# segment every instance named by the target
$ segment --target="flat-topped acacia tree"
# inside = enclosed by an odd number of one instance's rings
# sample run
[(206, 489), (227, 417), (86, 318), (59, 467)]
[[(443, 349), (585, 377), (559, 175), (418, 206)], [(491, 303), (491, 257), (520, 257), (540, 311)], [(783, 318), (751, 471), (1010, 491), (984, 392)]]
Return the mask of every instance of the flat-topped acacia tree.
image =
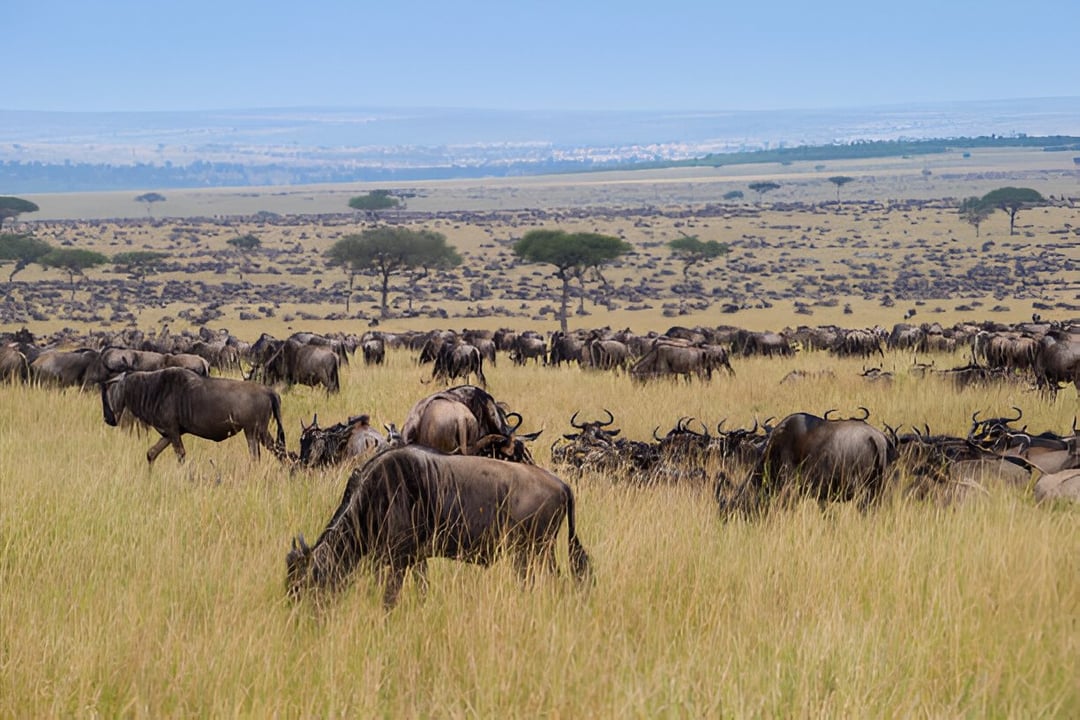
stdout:
[(0, 228), (9, 219), (14, 219), (24, 213), (29, 213), (36, 212), (40, 209), (38, 205), (22, 198), (10, 196), (0, 196)]
[(0, 264), (11, 263), (12, 268), (7, 281), (12, 283), (16, 274), (52, 251), (52, 247), (45, 241), (28, 234), (16, 233), (1, 233), (0, 238)]
[(528, 232), (513, 245), (513, 253), (525, 261), (555, 265), (554, 276), (562, 281), (562, 288), (559, 320), (561, 331), (568, 332), (567, 310), (570, 280), (576, 278), (583, 283), (585, 272), (590, 269), (598, 271), (600, 267), (633, 250), (633, 246), (619, 238), (595, 233), (570, 233), (560, 230), (539, 229)]
[(71, 290), (71, 298), (74, 302), (75, 284), (75, 276), (85, 276), (85, 271), (90, 268), (109, 263), (109, 258), (103, 254), (98, 252), (79, 248), (62, 248), (53, 250), (36, 261), (45, 268), (56, 268), (68, 273)]
[(325, 254), (328, 265), (344, 269), (349, 279), (349, 288), (346, 300), (346, 313), (350, 313), (350, 302), (356, 274), (371, 274), (379, 277), (381, 298), (380, 307), (381, 316), (386, 319), (389, 315), (387, 300), (391, 275), (411, 272), (413, 284), (431, 270), (457, 266), (462, 262), (462, 258), (453, 247), (448, 245), (443, 234), (426, 230), (417, 231), (402, 227), (381, 226), (365, 230), (361, 233), (348, 235), (337, 241)]
[(1018, 213), (1021, 209), (1033, 207), (1046, 202), (1045, 198), (1035, 189), (1007, 186), (989, 192), (981, 198), (982, 204), (989, 207), (999, 209), (1007, 213), (1010, 221), (1010, 235), (1015, 235), (1015, 220)]

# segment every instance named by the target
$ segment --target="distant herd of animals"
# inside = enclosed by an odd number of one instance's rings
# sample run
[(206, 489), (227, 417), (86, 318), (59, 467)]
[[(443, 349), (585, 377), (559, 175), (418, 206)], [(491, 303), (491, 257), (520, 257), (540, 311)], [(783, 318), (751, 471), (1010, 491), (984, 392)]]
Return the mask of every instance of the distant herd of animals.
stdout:
[[(99, 390), (105, 423), (140, 422), (162, 436), (145, 454), (151, 464), (169, 445), (184, 460), (183, 434), (219, 441), (243, 431), (253, 458), (264, 448), (292, 468), (346, 464), (351, 467), (342, 502), (312, 547), (299, 535), (286, 557), (289, 595), (341, 586), (365, 556), (383, 571), (385, 605), (392, 608), (410, 568), (424, 587), (427, 557), (447, 557), (487, 564), (506, 551), (524, 577), (534, 569), (555, 569), (555, 537), (566, 519), (571, 573), (582, 583), (590, 576), (589, 557), (576, 536), (574, 494), (567, 482), (535, 464), (529, 445), (540, 433), (519, 433), (524, 418), (487, 392), (484, 365), (495, 366), (501, 352), (513, 365), (574, 363), (598, 371), (625, 371), (637, 383), (672, 377), (708, 382), (717, 369), (734, 376), (739, 358), (821, 351), (870, 359), (892, 348), (926, 355), (969, 348), (971, 361), (966, 366), (939, 370), (921, 363), (918, 371), (941, 374), (962, 385), (1023, 381), (1047, 398), (1069, 383), (1080, 391), (1080, 322), (1044, 322), (1037, 318), (1021, 324), (897, 325), (891, 329), (795, 328), (776, 333), (729, 328), (680, 327), (643, 335), (603, 328), (573, 333), (494, 331), (366, 332), (362, 336), (297, 333), (283, 340), (265, 334), (249, 344), (224, 331), (147, 335), (137, 330), (76, 337), (66, 333), (40, 339), (25, 330), (3, 336), (0, 346), (0, 379)], [(1014, 415), (981, 418), (976, 410), (967, 437), (932, 434), (927, 426), (909, 433), (870, 424), (870, 409), (852, 418), (799, 412), (744, 428), (705, 425), (691, 418), (680, 418), (669, 431), (644, 441), (622, 438), (611, 413), (596, 419), (569, 418), (570, 429), (551, 447), (551, 465), (564, 474), (600, 473), (616, 481), (646, 484), (692, 482), (711, 487), (722, 516), (759, 517), (775, 504), (810, 497), (822, 504), (851, 501), (868, 511), (904, 473), (915, 497), (957, 495), (988, 480), (1027, 488), (1033, 471), (1040, 472), (1035, 497), (1080, 500), (1080, 455), (1076, 418), (1068, 431), (1029, 431), (1017, 407)], [(364, 413), (328, 427), (303, 423), (298, 454), (287, 450), (278, 385), (302, 384), (340, 391), (340, 368), (359, 350), (366, 364), (384, 364), (387, 348), (407, 348), (432, 367), (432, 381), (467, 383), (428, 394), (415, 403), (402, 424), (376, 429)], [(868, 381), (888, 380), (888, 373), (878, 368), (863, 371)], [(793, 371), (782, 382), (801, 380)], [(221, 376), (242, 373), (244, 380)]]

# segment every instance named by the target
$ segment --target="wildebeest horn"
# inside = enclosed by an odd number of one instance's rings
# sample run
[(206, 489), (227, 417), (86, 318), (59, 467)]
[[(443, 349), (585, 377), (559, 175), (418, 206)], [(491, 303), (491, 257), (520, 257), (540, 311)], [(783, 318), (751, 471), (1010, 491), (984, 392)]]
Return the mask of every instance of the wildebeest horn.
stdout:
[(859, 409), (863, 411), (863, 418), (852, 418), (857, 419), (864, 421), (870, 417), (870, 412), (867, 408), (863, 406), (859, 406)]
[(517, 422), (511, 426), (509, 426), (511, 433), (515, 431), (519, 428), (523, 421), (523, 417), (519, 413), (515, 412), (511, 412), (506, 414), (506, 419), (509, 423), (510, 418), (517, 418)]
[(759, 427), (759, 423), (755, 416), (754, 420), (754, 424), (753, 427), (749, 432), (750, 435), (756, 435), (757, 431)]
[(654, 427), (653, 435), (654, 439), (659, 442), (662, 442), (663, 440), (664, 439), (658, 436), (658, 432), (659, 426)]
[(977, 411), (974, 411), (971, 418), (972, 420), (973, 425), (977, 424), (977, 415), (979, 414), (979, 410), (975, 410)]
[(613, 424), (614, 420), (614, 416), (610, 411), (605, 408), (604, 411), (608, 417), (608, 422), (598, 423), (601, 427), (605, 427)]
[(302, 533), (299, 533), (298, 536), (299, 545), (302, 552), (306, 555), (311, 552), (311, 548), (307, 544)]
[(1022, 410), (1014, 405), (1012, 409), (1016, 410), (1018, 414), (1016, 418), (1007, 419), (1007, 422), (1014, 422), (1020, 420), (1022, 417)]
[(584, 424), (577, 424), (575, 421), (580, 411), (576, 411), (570, 419), (570, 423), (572, 427), (580, 429), (584, 429)]
[(722, 418), (718, 423), (716, 429), (719, 435), (723, 433), (722, 427), (726, 421), (726, 418)]
[(834, 408), (827, 410), (823, 415), (824, 420), (830, 420), (829, 415), (834, 412), (836, 412), (836, 408)]

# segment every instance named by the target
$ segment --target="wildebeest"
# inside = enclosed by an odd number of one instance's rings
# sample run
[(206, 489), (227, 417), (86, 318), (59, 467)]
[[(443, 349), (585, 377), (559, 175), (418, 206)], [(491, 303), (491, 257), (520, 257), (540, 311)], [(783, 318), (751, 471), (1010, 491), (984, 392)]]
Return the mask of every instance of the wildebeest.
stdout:
[(1072, 383), (1080, 393), (1080, 341), (1073, 340), (1071, 335), (1062, 331), (1052, 330), (1041, 338), (1035, 351), (1034, 368), (1038, 385), (1056, 394), (1061, 383)]
[(486, 378), (483, 372), (484, 357), (476, 346), (460, 341), (442, 342), (435, 352), (432, 380), (439, 378), (449, 381), (459, 378), (468, 381), (469, 376), (475, 374), (478, 382), (481, 386), (486, 386)]
[(509, 357), (513, 363), (524, 366), (529, 359), (533, 359), (538, 364), (542, 362), (547, 365), (547, 349), (543, 338), (535, 335), (521, 334), (514, 337), (509, 343)]
[(576, 534), (574, 496), (569, 486), (553, 474), (534, 465), (511, 463), (487, 458), (447, 455), (423, 447), (413, 446), (386, 451), (351, 473), (342, 501), (313, 547), (308, 547), (300, 535), (286, 556), (288, 594), (294, 598), (307, 589), (338, 589), (365, 556), (386, 577), (382, 603), (388, 609), (395, 605), (407, 570), (415, 565), (422, 587), (426, 585), (426, 560), (431, 557), (443, 557), (488, 565), (504, 550), (512, 553), (519, 571), (525, 577), (535, 559), (553, 570), (555, 541), (564, 516), (567, 520), (569, 565), (579, 582), (589, 575), (589, 559)]
[[(181, 438), (184, 433), (219, 442), (243, 430), (252, 456), (258, 458), (261, 443), (277, 455), (284, 453), (285, 437), (278, 394), (271, 389), (257, 384), (225, 378), (203, 377), (183, 368), (170, 368), (157, 371), (127, 373), (100, 385), (104, 419), (109, 426), (116, 426), (122, 413), (127, 410), (138, 420), (159, 432), (163, 437), (145, 454), (150, 464), (171, 443), (181, 462), (186, 454)], [(276, 420), (278, 429), (276, 443), (271, 438), (268, 427), (271, 417)]]
[(247, 378), (252, 380), (260, 375), (267, 385), (282, 382), (288, 385), (299, 384), (315, 387), (322, 384), (330, 394), (340, 391), (339, 372), (340, 356), (332, 347), (318, 344), (302, 344), (292, 339), (284, 341), (272, 341), (272, 349), (268, 354), (265, 350), (266, 359), (253, 367)]
[(896, 449), (883, 432), (867, 424), (864, 417), (859, 419), (832, 419), (802, 412), (787, 416), (772, 431), (761, 455), (749, 476), (739, 489), (733, 503), (721, 498), (722, 509), (726, 512), (739, 511), (752, 516), (768, 508), (773, 498), (792, 495), (811, 497), (821, 502), (857, 500), (863, 508), (881, 496), (885, 486), (887, 466), (896, 458)]
[(361, 348), (365, 364), (371, 365), (372, 364), (380, 365), (384, 363), (385, 359), (385, 342), (381, 336), (374, 334), (366, 334), (361, 340)]
[(82, 388), (86, 383), (86, 373), (98, 357), (99, 351), (85, 348), (68, 351), (50, 350), (42, 353), (30, 363), (31, 378), (40, 383), (54, 384), (64, 387), (73, 386)]
[(9, 380), (21, 380), (25, 381), (29, 379), (29, 364), (25, 355), (14, 345), (2, 345), (0, 348), (0, 381)]
[(209, 362), (199, 355), (184, 353), (174, 354), (140, 350), (122, 347), (107, 347), (101, 351), (88, 369), (84, 379), (87, 384), (103, 382), (121, 373), (135, 371), (152, 371), (172, 367), (185, 368), (205, 377), (209, 375)]
[(366, 414), (348, 418), (346, 422), (323, 428), (318, 425), (317, 413), (309, 425), (301, 424), (299, 460), (301, 464), (312, 467), (349, 462), (359, 462), (365, 460), (373, 453), (388, 447), (388, 441), (381, 433), (370, 425), (370, 417)]
[(474, 454), (489, 453), (501, 458), (531, 462), (531, 456), (521, 442), (537, 438), (539, 432), (527, 435), (515, 434), (522, 421), (520, 414), (505, 411), (488, 392), (475, 386), (463, 385), (430, 395), (417, 402), (409, 411), (401, 429), (402, 443), (423, 445), (448, 453)]
[(711, 379), (713, 371), (723, 367), (734, 376), (725, 348), (718, 346), (690, 346), (684, 342), (667, 339), (657, 339), (647, 353), (634, 363), (630, 370), (630, 374), (633, 379), (642, 381), (665, 376), (683, 376), (688, 382), (694, 374), (705, 381)]

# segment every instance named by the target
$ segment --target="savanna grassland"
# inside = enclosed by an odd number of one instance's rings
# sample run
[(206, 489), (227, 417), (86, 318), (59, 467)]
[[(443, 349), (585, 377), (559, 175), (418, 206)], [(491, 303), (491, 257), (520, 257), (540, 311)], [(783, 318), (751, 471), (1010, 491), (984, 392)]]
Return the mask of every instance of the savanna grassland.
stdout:
[[(347, 590), (323, 603), (289, 604), (284, 594), (284, 554), (297, 531), (314, 540), (340, 500), (345, 471), (290, 472), (268, 456), (253, 463), (241, 438), (218, 444), (187, 437), (188, 460), (181, 466), (169, 450), (148, 471), (144, 454), (154, 438), (105, 426), (97, 393), (8, 385), (0, 387), (0, 618), (0, 717), (85, 716), (507, 716), (981, 716), (1074, 717), (1080, 705), (1076, 660), (1080, 651), (1080, 513), (1076, 506), (1037, 506), (1026, 489), (989, 486), (952, 505), (895, 496), (867, 515), (841, 505), (822, 513), (814, 503), (772, 513), (763, 523), (721, 522), (709, 484), (641, 487), (632, 476), (565, 475), (576, 489), (578, 533), (592, 557), (596, 584), (581, 591), (565, 575), (522, 587), (508, 562), (484, 570), (451, 561), (434, 561), (426, 600), (408, 580), (399, 607), (384, 615), (373, 574), (361, 569)], [(493, 393), (524, 414), (526, 430), (544, 429), (534, 453), (542, 466), (573, 411), (596, 417), (609, 407), (626, 436), (643, 440), (685, 415), (735, 426), (797, 410), (871, 408), (874, 423), (928, 423), (935, 432), (965, 433), (972, 410), (997, 411), (1019, 404), (1032, 428), (1066, 431), (1076, 410), (1075, 391), (1065, 390), (1053, 402), (1015, 386), (960, 392), (939, 378), (917, 378), (900, 371), (892, 384), (869, 384), (858, 377), (859, 362), (806, 352), (791, 360), (737, 360), (737, 378), (634, 386), (626, 375), (501, 364), (489, 372)], [(428, 392), (410, 353), (394, 350), (383, 368), (350, 365), (337, 396), (298, 386), (282, 396), (290, 448), (315, 411), (324, 424), (369, 411), (375, 422), (400, 422), (410, 404)], [(779, 386), (788, 369), (835, 369), (836, 378)], [(908, 362), (889, 354), (887, 367)], [(566, 565), (564, 530), (559, 565)]]
[[(340, 500), (347, 470), (291, 471), (268, 456), (252, 461), (241, 438), (217, 444), (187, 436), (184, 465), (168, 449), (149, 470), (144, 453), (157, 438), (106, 426), (98, 393), (0, 384), (0, 717), (494, 717), (1075, 717), (1080, 715), (1080, 505), (1036, 505), (1028, 488), (978, 486), (955, 503), (910, 498), (903, 474), (884, 505), (869, 511), (804, 503), (753, 523), (720, 521), (710, 482), (641, 487), (630, 475), (563, 474), (576, 492), (578, 534), (592, 558), (595, 583), (581, 590), (564, 574), (523, 587), (509, 562), (488, 569), (434, 560), (426, 599), (407, 581), (399, 607), (385, 614), (372, 572), (360, 570), (346, 590), (321, 602), (286, 600), (284, 556), (296, 532), (314, 541)], [(957, 217), (952, 200), (1006, 185), (1033, 186), (1045, 195), (1076, 195), (1076, 179), (1050, 152), (988, 157), (975, 152), (965, 168), (959, 156), (811, 168), (725, 168), (638, 175), (424, 185), (401, 218), (446, 233), (472, 273), (490, 265), (491, 297), (469, 300), (465, 269), (423, 280), (418, 317), (384, 320), (383, 329), (490, 327), (554, 329), (550, 269), (510, 263), (508, 243), (536, 223), (623, 235), (639, 252), (605, 275), (614, 288), (648, 285), (656, 299), (590, 297), (570, 326), (630, 327), (639, 332), (696, 324), (778, 329), (798, 324), (891, 325), (916, 308), (915, 322), (1077, 317), (1077, 210), (1066, 202), (1021, 212), (1016, 237), (998, 212), (976, 232)], [(5, 303), (41, 317), (6, 321), (0, 329), (60, 330), (188, 328), (212, 304), (221, 312), (208, 322), (246, 339), (296, 330), (363, 332), (373, 303), (359, 299), (350, 318), (337, 301), (295, 302), (274, 293), (316, 293), (345, 279), (318, 259), (336, 237), (363, 229), (366, 219), (337, 214), (357, 188), (275, 190), (170, 193), (151, 221), (130, 197), (39, 197), (38, 235), (111, 254), (130, 249), (167, 249), (179, 265), (146, 281), (195, 288), (180, 300), (161, 303), (162, 285), (139, 285), (110, 269), (89, 271), (70, 303), (65, 278), (33, 267), (18, 275)], [(1051, 399), (1019, 383), (962, 390), (936, 376), (916, 377), (910, 353), (889, 352), (874, 362), (896, 375), (891, 383), (866, 383), (861, 362), (805, 350), (787, 359), (735, 358), (736, 376), (716, 375), (711, 382), (635, 384), (624, 374), (499, 364), (485, 369), (494, 395), (524, 416), (523, 431), (545, 430), (533, 447), (537, 464), (550, 467), (550, 449), (576, 410), (591, 418), (609, 408), (626, 438), (647, 440), (685, 416), (731, 427), (799, 411), (870, 409), (874, 426), (928, 424), (934, 433), (966, 434), (973, 411), (1001, 414), (1018, 405), (1030, 429), (1067, 432), (1080, 406), (1073, 386)], [(402, 421), (410, 405), (435, 389), (411, 353), (391, 350), (383, 367), (348, 366), (338, 395), (298, 386), (281, 393), (289, 449), (295, 450), (301, 421), (329, 424), (366, 411), (376, 424)], [(732, 244), (728, 260), (692, 272), (701, 287), (687, 297), (671, 289), (682, 273), (663, 245), (683, 232)], [(901, 275), (935, 281), (967, 278), (991, 283), (987, 292), (900, 299), (894, 293)], [(730, 212), (698, 213), (723, 193), (764, 176), (783, 185), (759, 204), (751, 194)], [(249, 231), (261, 237), (264, 250), (247, 260), (228, 250), (227, 239)], [(780, 385), (790, 369), (827, 370), (835, 375)], [(969, 362), (967, 349), (931, 358), (939, 369)], [(840, 206), (827, 176), (843, 172), (858, 179), (843, 188)], [(824, 284), (877, 282), (832, 294)], [(477, 305), (507, 307), (511, 314), (479, 314)], [(718, 308), (737, 298), (748, 306), (723, 315)], [(525, 284), (528, 297), (509, 299), (506, 291)], [(220, 291), (237, 295), (219, 306), (209, 296)], [(467, 293), (459, 300), (444, 293), (451, 284)], [(558, 561), (567, 565), (563, 530)]]

